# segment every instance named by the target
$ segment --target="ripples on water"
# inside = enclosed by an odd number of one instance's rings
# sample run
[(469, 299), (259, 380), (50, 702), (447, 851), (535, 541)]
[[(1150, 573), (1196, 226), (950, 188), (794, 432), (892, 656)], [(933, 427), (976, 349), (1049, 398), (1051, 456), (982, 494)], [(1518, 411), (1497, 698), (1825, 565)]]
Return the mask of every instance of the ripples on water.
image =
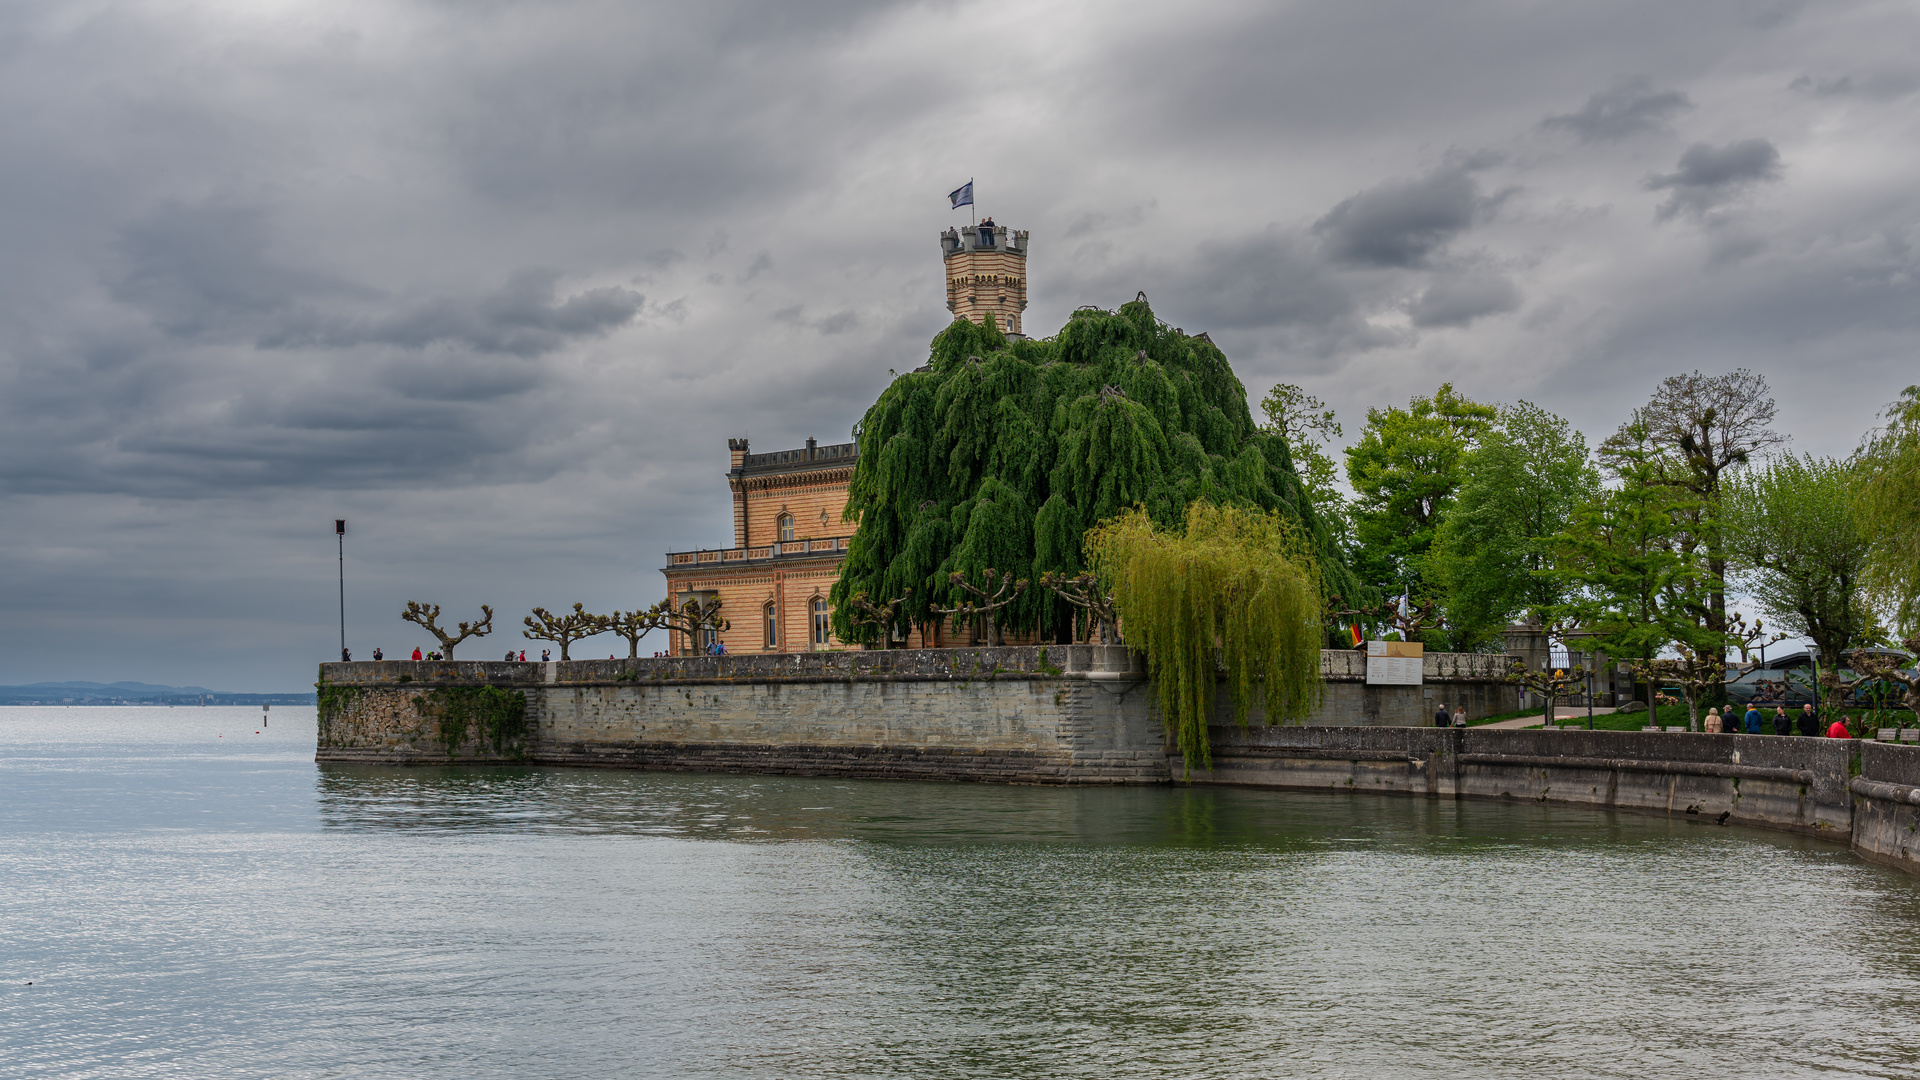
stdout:
[(1913, 1076), (1920, 1072), (1920, 882), (1806, 838), (1622, 814), (1492, 804), (1243, 791), (1053, 789), (550, 769), (394, 769), (313, 765), (312, 710), (279, 710), (261, 735), (252, 709), (12, 709), (0, 712), (0, 1074), (8, 1077), (868, 1077), (1480, 1077)]

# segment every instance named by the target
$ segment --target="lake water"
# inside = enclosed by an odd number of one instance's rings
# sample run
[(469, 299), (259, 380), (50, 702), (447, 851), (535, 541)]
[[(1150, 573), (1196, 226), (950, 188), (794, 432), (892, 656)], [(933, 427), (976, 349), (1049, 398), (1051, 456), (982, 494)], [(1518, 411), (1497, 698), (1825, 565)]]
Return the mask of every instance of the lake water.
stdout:
[(314, 765), (312, 709), (276, 709), (264, 731), (253, 708), (5, 708), (0, 722), (0, 1077), (1747, 1077), (1920, 1076), (1920, 879), (1863, 863), (1838, 846), (1760, 831), (1571, 809), (1251, 791), (1056, 789), (553, 769), (394, 769)]

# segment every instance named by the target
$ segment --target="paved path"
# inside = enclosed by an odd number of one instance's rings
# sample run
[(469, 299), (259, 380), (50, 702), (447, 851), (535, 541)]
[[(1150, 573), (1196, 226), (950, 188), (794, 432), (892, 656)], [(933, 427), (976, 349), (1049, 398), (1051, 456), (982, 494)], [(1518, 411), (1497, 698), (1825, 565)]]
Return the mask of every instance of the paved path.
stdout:
[[(1543, 714), (1539, 714), (1475, 726), (1491, 729), (1517, 729), (1538, 726), (1543, 723), (1544, 709)], [(1584, 721), (1588, 714), (1584, 706), (1576, 709), (1564, 707), (1555, 709), (1556, 720), (1562, 722), (1572, 720)], [(1612, 707), (1597, 707), (1592, 710), (1595, 716), (1610, 714), (1616, 710)]]

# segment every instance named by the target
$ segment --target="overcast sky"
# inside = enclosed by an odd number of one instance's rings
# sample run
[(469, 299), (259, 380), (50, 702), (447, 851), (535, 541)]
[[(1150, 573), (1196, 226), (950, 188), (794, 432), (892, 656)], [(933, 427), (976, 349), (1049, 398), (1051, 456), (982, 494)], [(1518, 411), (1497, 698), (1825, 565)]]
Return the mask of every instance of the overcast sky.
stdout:
[(1029, 333), (1048, 334), (1078, 305), (1116, 306), (1144, 289), (1161, 318), (1221, 343), (1253, 397), (1290, 380), (1325, 398), (1356, 437), (1368, 406), (1401, 402), (1446, 380), (1481, 400), (1533, 399), (1602, 438), (1669, 373), (1748, 366), (1769, 378), (1796, 450), (1843, 454), (1903, 386), (1919, 380), (1920, 8), (1910, 2), (1300, 3), (397, 3), (63, 3), (0, 8), (0, 683), (118, 678), (256, 691), (302, 689), (337, 645), (333, 517), (349, 519), (347, 621), (356, 656), (424, 643), (397, 615), (407, 599), (435, 601), (461, 616), (491, 602), (500, 633), (464, 648), (476, 659), (504, 651), (531, 605), (641, 606), (661, 596), (663, 552), (731, 542), (725, 438), (748, 435), (759, 451), (842, 440), (895, 370), (915, 367), (946, 318), (937, 232), (958, 220), (944, 193), (975, 177), (981, 210), (1031, 234)]

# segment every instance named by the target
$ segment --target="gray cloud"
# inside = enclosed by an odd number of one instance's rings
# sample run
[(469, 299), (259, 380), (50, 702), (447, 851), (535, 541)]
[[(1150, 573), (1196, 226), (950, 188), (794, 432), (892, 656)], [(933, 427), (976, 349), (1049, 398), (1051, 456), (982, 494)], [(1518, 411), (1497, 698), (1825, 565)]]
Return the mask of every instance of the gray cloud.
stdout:
[[(1797, 446), (1839, 453), (1902, 386), (1920, 338), (1919, 190), (1897, 152), (1920, 136), (1910, 111), (1920, 14), (1842, 0), (1787, 21), (1756, 19), (1752, 0), (1574, 2), (1515, 15), (1500, 2), (1138, 7), (1122, 18), (1084, 0), (1063, 0), (1016, 27), (993, 5), (749, 0), (461, 5), (375, 0), (285, 18), (216, 5), (76, 18), (45, 0), (1, 12), (0, 221), (0, 682), (75, 676), (284, 690), (305, 684), (331, 633), (333, 515), (349, 517), (349, 631), (357, 647), (410, 645), (394, 614), (407, 597), (463, 609), (657, 600), (660, 552), (728, 541), (724, 435), (746, 434), (763, 450), (844, 437), (895, 370), (915, 367), (946, 318), (935, 232), (958, 219), (941, 197), (970, 175), (996, 218), (1032, 232), (1030, 333), (1046, 334), (1084, 302), (1112, 307), (1145, 288), (1161, 317), (1221, 342), (1249, 390), (1297, 381), (1338, 409), (1354, 436), (1367, 409), (1448, 380), (1482, 400), (1535, 399), (1604, 435), (1670, 371), (1746, 365), (1773, 378)], [(1649, 199), (1666, 213), (1714, 227), (1675, 231), (1620, 209)], [(1770, 185), (1789, 159), (1823, 184)], [(1766, 214), (1728, 213), (1766, 189)]]
[(1440, 276), (1421, 293), (1409, 311), (1412, 324), (1421, 328), (1462, 327), (1482, 317), (1516, 311), (1521, 303), (1520, 291), (1505, 275), (1483, 272), (1466, 272)]
[(1645, 79), (1637, 79), (1591, 95), (1581, 108), (1571, 113), (1550, 116), (1541, 122), (1543, 128), (1570, 132), (1583, 142), (1613, 141), (1644, 132), (1664, 130), (1675, 115), (1694, 106), (1687, 95), (1677, 90), (1654, 90)]
[(1753, 138), (1716, 147), (1703, 143), (1693, 143), (1680, 157), (1676, 171), (1651, 177), (1645, 182), (1648, 190), (1669, 190), (1673, 193), (1656, 211), (1662, 221), (1681, 213), (1700, 215), (1726, 202), (1761, 182), (1779, 179), (1781, 155), (1771, 142), (1763, 138)]
[(1313, 232), (1322, 239), (1328, 256), (1334, 261), (1382, 267), (1408, 268), (1423, 265), (1430, 256), (1472, 225), (1487, 206), (1466, 166), (1452, 165), (1417, 179), (1387, 181), (1342, 201), (1314, 223)]
[(558, 350), (575, 338), (601, 336), (634, 320), (646, 300), (640, 293), (619, 286), (588, 289), (564, 300), (556, 299), (557, 271), (528, 270), (515, 273), (502, 289), (474, 298), (439, 297), (402, 306), (392, 313), (367, 318), (309, 315), (292, 319), (259, 339), (260, 348), (318, 347), (338, 350), (371, 343), (412, 350), (445, 344), (482, 353), (502, 353), (532, 358)]

